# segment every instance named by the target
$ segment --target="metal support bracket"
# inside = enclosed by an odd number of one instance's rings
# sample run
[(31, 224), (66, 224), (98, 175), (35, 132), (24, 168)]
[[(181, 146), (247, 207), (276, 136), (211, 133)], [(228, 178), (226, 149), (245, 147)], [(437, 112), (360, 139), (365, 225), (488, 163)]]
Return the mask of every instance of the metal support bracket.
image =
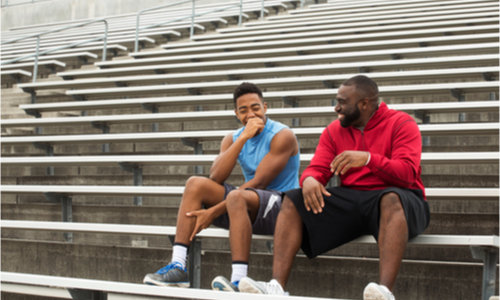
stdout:
[(270, 253), (272, 254), (274, 250), (274, 242), (272, 241), (266, 241), (266, 246), (269, 252)]
[(201, 241), (196, 238), (191, 242), (189, 249), (188, 260), (188, 268), (189, 280), (191, 284), (191, 288), (201, 288)]
[(172, 246), (174, 245), (175, 241), (175, 235), (168, 235), (168, 238)]
[(482, 292), (482, 296), (481, 300), (489, 300), (491, 296), (495, 295), (496, 272), (498, 256), (498, 248), (479, 246), (471, 246), (472, 255), (474, 259), (479, 259), (483, 261), (483, 273)]
[(45, 66), (51, 73), (52, 74), (56, 74), (56, 67), (49, 65), (45, 65)]
[(324, 80), (326, 81), (322, 81), (323, 84), (326, 88), (331, 89), (336, 88), (336, 87), (333, 81), (329, 80)]
[[(291, 97), (282, 97), (283, 102), (288, 105), (294, 107), (299, 107), (299, 101), (298, 101)], [(296, 127), (300, 126), (300, 119), (298, 118), (292, 118), (292, 126)]]
[[(91, 122), (91, 126), (98, 129), (101, 129), (103, 134), (109, 134), (110, 130), (110, 126), (103, 122)], [(109, 151), (109, 143), (105, 143), (107, 144), (102, 144), (102, 152), (104, 153), (108, 153)]]
[(166, 71), (164, 70), (157, 69), (153, 70), (155, 74), (166, 74)]
[(451, 96), (457, 99), (457, 100), (461, 100), (460, 99), (463, 95), (462, 91), (457, 89), (450, 89)]
[(210, 22), (214, 27), (215, 29), (219, 28), (219, 24), (217, 22), (213, 21), (211, 22)]
[(264, 65), (266, 68), (270, 68), (275, 67), (275, 64), (269, 62), (265, 62)]
[[(153, 104), (147, 103), (141, 103), (142, 108), (149, 111), (153, 113), (158, 113), (159, 111), (159, 110), (158, 106)], [(152, 133), (153, 132), (158, 132), (159, 130), (159, 124), (157, 123), (153, 123), (151, 126)]]
[(332, 40), (330, 40), (326, 42), (328, 43), (326, 44), (336, 44), (336, 41)]
[(370, 72), (370, 68), (368, 67), (358, 67), (358, 72), (361, 73), (368, 73)]
[(170, 35), (166, 34), (161, 35), (166, 39), (167, 42), (170, 42), (171, 40), (171, 39)]
[[(133, 178), (134, 186), (142, 186), (143, 184), (143, 169), (139, 166), (136, 164), (125, 162), (119, 162), (118, 164), (123, 171), (132, 172), (133, 172)], [(134, 196), (134, 205), (138, 206), (142, 206), (142, 196)]]
[(446, 36), (450, 36), (453, 34), (450, 32), (443, 32), (443, 35)]
[(72, 98), (77, 101), (84, 101), (86, 100), (85, 96), (81, 95), (72, 95)]
[(494, 81), (495, 79), (494, 75), (492, 73), (486, 72), (481, 74), (483, 75), (482, 76), (485, 81)]
[[(464, 102), (466, 100), (465, 97), (465, 96), (461, 90), (455, 89), (450, 89), (451, 96), (455, 98), (460, 102)], [(465, 113), (459, 113), (459, 122), (465, 122)]]
[[(54, 150), (53, 146), (47, 143), (32, 142), (35, 149), (45, 150), (46, 152), (46, 156), (52, 157), (53, 155), (54, 157)], [(50, 166), (46, 168), (46, 174), (49, 175), (54, 175), (54, 167), (52, 166)]]
[(392, 54), (390, 55), (391, 59), (396, 60), (401, 59), (401, 56), (397, 54)]
[(87, 65), (88, 63), (88, 59), (84, 56), (78, 56), (77, 58), (84, 64), (82, 65)]
[(42, 117), (41, 113), (37, 110), (31, 109), (25, 109), (25, 113), (28, 115), (34, 116), (36, 118), (40, 118)]
[(128, 87), (128, 84), (127, 83), (118, 81), (119, 82), (115, 82), (116, 87)]
[[(62, 221), (65, 222), (71, 222), (73, 221), (72, 210), (72, 199), (68, 196), (63, 194), (51, 193), (44, 193), (45, 198), (49, 201), (61, 203), (62, 207)], [(73, 233), (68, 233), (64, 232), (63, 236), (67, 242), (73, 242)]]
[(296, 50), (296, 54), (300, 56), (303, 55), (307, 55), (307, 52), (303, 51), (299, 51), (301, 50), (297, 51)]
[(10, 74), (10, 77), (16, 81), (17, 83), (21, 83), (22, 79), (23, 78), (19, 75), (15, 74)]
[(223, 52), (231, 52), (234, 50), (229, 48), (225, 48), (224, 47)]
[(428, 47), (428, 43), (423, 42), (419, 42), (419, 46), (422, 47)]
[(67, 289), (71, 296), (73, 300), (107, 300), (107, 294), (103, 292), (99, 291), (88, 290), (80, 289)]
[(188, 88), (187, 90), (188, 94), (193, 95), (202, 95), (202, 94), (199, 90), (199, 89), (192, 88)]
[(70, 76), (62, 76), (63, 80), (74, 80), (74, 78)]
[(200, 60), (198, 59), (190, 59), (191, 62), (200, 62)]
[(229, 74), (227, 76), (229, 80), (239, 80), (239, 77), (235, 75)]
[[(421, 120), (423, 124), (430, 124), (430, 116), (427, 111), (419, 110), (414, 110), (413, 112), (415, 117)], [(422, 146), (430, 146), (430, 137), (428, 136), (423, 136), (422, 139)]]
[[(197, 139), (181, 138), (181, 140), (182, 144), (186, 146), (191, 147), (194, 149), (194, 153), (195, 155), (199, 155), (203, 154), (203, 145)], [(203, 174), (203, 166), (194, 166), (194, 173), (197, 174)]]

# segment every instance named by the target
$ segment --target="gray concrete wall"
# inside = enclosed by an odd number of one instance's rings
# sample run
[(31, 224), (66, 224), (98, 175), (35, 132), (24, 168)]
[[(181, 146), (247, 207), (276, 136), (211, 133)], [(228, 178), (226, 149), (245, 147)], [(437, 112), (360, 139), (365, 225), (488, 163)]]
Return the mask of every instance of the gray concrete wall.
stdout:
[[(143, 9), (181, 1), (179, 0), (143, 0), (139, 1), (133, 0), (108, 0), (104, 1), (94, 0), (52, 0), (46, 1), (2, 7), (1, 18), (1, 30), (4, 31), (15, 27), (56, 22), (60, 22), (83, 19), (87, 19), (131, 13), (135, 13)], [(228, 2), (232, 0), (196, 0), (197, 5), (214, 3)], [(26, 2), (30, 0), (8, 0), (11, 4)], [(179, 5), (188, 5), (188, 3)], [(3, 0), (2, 5), (6, 2)]]

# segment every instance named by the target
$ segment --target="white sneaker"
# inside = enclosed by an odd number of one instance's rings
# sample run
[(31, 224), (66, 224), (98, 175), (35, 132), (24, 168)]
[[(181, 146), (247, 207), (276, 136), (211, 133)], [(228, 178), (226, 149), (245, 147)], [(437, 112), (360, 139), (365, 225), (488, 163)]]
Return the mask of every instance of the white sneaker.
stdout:
[(263, 294), (274, 295), (284, 295), (288, 296), (290, 294), (284, 291), (282, 287), (278, 282), (278, 281), (274, 279), (269, 282), (255, 281), (248, 277), (245, 277), (240, 280), (239, 287), (240, 292), (251, 293)]
[(364, 300), (395, 300), (395, 298), (391, 291), (386, 287), (372, 282), (367, 285), (364, 290), (363, 297)]

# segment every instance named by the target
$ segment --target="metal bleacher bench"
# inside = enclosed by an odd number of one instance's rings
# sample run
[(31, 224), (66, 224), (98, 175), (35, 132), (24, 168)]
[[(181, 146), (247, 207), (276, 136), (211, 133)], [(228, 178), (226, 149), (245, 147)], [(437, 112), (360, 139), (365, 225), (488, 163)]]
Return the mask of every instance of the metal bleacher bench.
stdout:
[(1, 79), (2, 83), (3, 82), (13, 79), (17, 82), (21, 82), (23, 77), (31, 77), (32, 73), (24, 70), (16, 69), (12, 69), (14, 70), (10, 70), (0, 71)]
[[(216, 66), (246, 67), (250, 65), (281, 66), (286, 65), (328, 62), (344, 62), (364, 60), (385, 59), (420, 58), (424, 56), (434, 56), (442, 54), (451, 55), (462, 54), (492, 54), (494, 47), (498, 52), (498, 42), (481, 43), (424, 47), (355, 51), (318, 53), (297, 52), (295, 47), (256, 50), (246, 51), (237, 51), (225, 53), (195, 53), (184, 55), (159, 57), (130, 60), (109, 61), (103, 62), (96, 62), (95, 65), (101, 68), (110, 68), (155, 65), (160, 64), (176, 64), (190, 62), (195, 67), (199, 65), (203, 66), (202, 62), (211, 62)], [(333, 48), (329, 51), (334, 51), (334, 48), (341, 48), (342, 46), (333, 46), (314, 46), (317, 48)], [(279, 55), (281, 56), (270, 57), (268, 55)]]
[[(169, 91), (185, 91), (189, 89), (196, 89), (200, 91), (210, 91), (225, 90), (229, 87), (235, 87), (241, 82), (238, 80), (234, 80), (202, 82), (193, 83), (192, 80), (197, 80), (210, 79), (209, 76), (204, 77), (203, 74), (184, 73), (186, 74), (147, 75), (113, 78), (101, 78), (82, 80), (60, 81), (56, 82), (19, 84), (18, 87), (26, 91), (31, 92), (44, 89), (77, 88), (87, 88), (91, 87), (95, 89), (99, 87), (139, 85), (148, 85), (154, 92), (159, 89)], [(460, 68), (434, 69), (414, 71), (378, 72), (374, 72), (370, 73), (370, 77), (379, 82), (394, 80), (396, 78), (399, 80), (420, 80), (423, 76), (427, 80), (444, 78), (449, 79), (466, 77), (476, 77), (484, 80), (483, 74), (489, 74), (489, 79), (498, 78), (499, 66), (489, 67), (484, 67), (475, 68)], [(355, 75), (354, 74), (340, 74), (308, 76), (304, 74), (298, 77), (294, 77), (254, 79), (254, 83), (264, 88), (268, 86), (278, 87), (321, 84), (322, 82), (335, 81), (341, 81)], [(213, 72), (216, 76), (215, 80), (221, 77), (232, 77), (227, 71), (225, 72)], [(126, 90), (133, 94), (136, 88), (143, 90), (144, 86), (133, 88), (129, 88)], [(165, 82), (169, 83), (167, 87), (162, 87), (154, 86), (154, 84), (160, 84)], [(86, 92), (76, 90), (75, 94)], [(233, 77), (237, 78), (238, 70)], [(267, 70), (263, 70), (265, 75)], [(182, 83), (187, 81), (191, 83)]]
[[(102, 88), (71, 90), (66, 91), (66, 95), (77, 96), (96, 96), (112, 95), (116, 96), (125, 95), (129, 96), (134, 95), (155, 94), (164, 93), (187, 92), (195, 95), (207, 92), (222, 92), (230, 90), (241, 84), (241, 80), (169, 84), (162, 84), (158, 85), (158, 83), (168, 81), (164, 75), (153, 75), (149, 76), (138, 76), (121, 82), (125, 87)], [(380, 83), (397, 80), (402, 81), (429, 80), (434, 79), (452, 79), (468, 77), (482, 80), (486, 79), (490, 81), (498, 78), (499, 72), (499, 66), (491, 67), (467, 68), (434, 69), (430, 70), (376, 72), (370, 73), (370, 78)], [(288, 77), (278, 78), (254, 79), (253, 83), (259, 86), (260, 88), (309, 87), (315, 86), (320, 87), (334, 88), (347, 79), (360, 74), (358, 73), (346, 74)], [(135, 86), (136, 84), (149, 84), (153, 85)], [(482, 76), (487, 73), (489, 77)], [(134, 86), (126, 86), (132, 83)]]
[[(25, 63), (18, 63), (14, 64), (2, 65), (0, 68), (2, 71), (6, 70), (15, 69), (19, 69), (27, 71), (32, 71), (34, 67), (34, 62), (27, 62)], [(45, 67), (53, 73), (56, 73), (56, 68), (59, 67), (63, 68), (66, 67), (66, 63), (55, 60), (43, 60), (38, 62), (39, 67), (40, 66), (44, 66)]]
[[(427, 246), (458, 247), (470, 247), (474, 258), (483, 260), (483, 294), (493, 295), (495, 288), (496, 266), (499, 244), (498, 236), (436, 235), (421, 235), (409, 241), (409, 245)], [(130, 225), (110, 224), (80, 223), (27, 221), (2, 220), (2, 229), (8, 229), (84, 233), (117, 234), (155, 236), (174, 236), (176, 228), (171, 226)], [(23, 288), (21, 284), (25, 284), (49, 286), (57, 286), (65, 288), (74, 288), (102, 292), (122, 292), (135, 294), (154, 293), (157, 289), (142, 285), (121, 283), (123, 289), (127, 286), (136, 288), (119, 291), (112, 289), (115, 285), (105, 282), (101, 285), (96, 281), (37, 275), (21, 274), (1, 272), (3, 291), (7, 282), (15, 285), (9, 285), (9, 291), (15, 291)], [(193, 287), (199, 288), (201, 275), (201, 239), (210, 238), (222, 238), (226, 240), (229, 236), (229, 232), (223, 229), (209, 228), (197, 233), (197, 238), (191, 243), (189, 261), (190, 280)], [(182, 292), (182, 298), (207, 299), (233, 299), (234, 295), (222, 292), (220, 296), (227, 296), (230, 298), (218, 297), (220, 293), (208, 291), (170, 289), (162, 287), (163, 291), (162, 296), (178, 297)], [(364, 236), (350, 242), (356, 244), (376, 244), (375, 239), (371, 236)], [(253, 235), (252, 239), (256, 240), (273, 241), (273, 236)], [(247, 296), (252, 297), (248, 299), (259, 299), (253, 295), (238, 294), (238, 299), (246, 299)], [(89, 283), (84, 286), (80, 285), (74, 286), (78, 283)], [(313, 298), (291, 297), (298, 299), (311, 299)], [(273, 300), (281, 298), (273, 296)], [(70, 281), (74, 285), (68, 285)], [(201, 293), (206, 294), (201, 297)]]

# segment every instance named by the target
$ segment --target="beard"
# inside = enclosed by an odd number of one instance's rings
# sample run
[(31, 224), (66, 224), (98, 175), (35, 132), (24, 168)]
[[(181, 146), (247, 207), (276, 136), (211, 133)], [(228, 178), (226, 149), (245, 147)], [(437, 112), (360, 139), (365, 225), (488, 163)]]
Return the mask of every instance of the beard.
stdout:
[(361, 113), (357, 105), (355, 105), (355, 109), (352, 113), (348, 114), (344, 114), (344, 116), (343, 120), (340, 121), (341, 126), (345, 128), (351, 125), (352, 123), (360, 118)]

